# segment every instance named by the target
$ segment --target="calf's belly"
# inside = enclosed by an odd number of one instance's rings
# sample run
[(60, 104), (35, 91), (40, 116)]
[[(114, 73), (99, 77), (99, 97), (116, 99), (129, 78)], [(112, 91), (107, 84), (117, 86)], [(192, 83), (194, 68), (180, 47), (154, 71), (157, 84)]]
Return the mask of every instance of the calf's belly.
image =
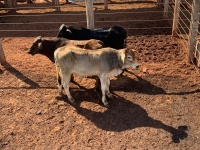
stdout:
[(100, 72), (97, 68), (93, 67), (81, 66), (83, 67), (75, 68), (72, 70), (72, 73), (74, 73), (81, 77), (82, 75), (82, 77), (89, 76), (98, 76)]

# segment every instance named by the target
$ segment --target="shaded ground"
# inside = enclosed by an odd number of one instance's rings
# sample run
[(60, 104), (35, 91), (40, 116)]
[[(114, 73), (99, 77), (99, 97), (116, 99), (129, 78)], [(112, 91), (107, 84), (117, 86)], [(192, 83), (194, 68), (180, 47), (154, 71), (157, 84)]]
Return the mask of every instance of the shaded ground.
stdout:
[(123, 75), (111, 81), (111, 91), (116, 95), (114, 99), (109, 100), (111, 107), (108, 109), (99, 104), (100, 97), (93, 91), (94, 83), (93, 79), (75, 79), (82, 87), (71, 84), (72, 95), (78, 104), (76, 108), (70, 105), (67, 100), (60, 98), (57, 89), (55, 67), (46, 57), (39, 55), (32, 56), (27, 53), (35, 37), (23, 38), (9, 38), (9, 34), (8, 37), (2, 38), (2, 42), (5, 54), (9, 65), (6, 67), (0, 66), (0, 147), (2, 149), (8, 150), (13, 149), (82, 149), (174, 149), (198, 149), (200, 144), (200, 108), (200, 76), (198, 71), (194, 66), (187, 63), (186, 53), (180, 43), (179, 39), (169, 35), (151, 36), (128, 36), (127, 46), (137, 49), (138, 62), (142, 65), (138, 70), (129, 69)]

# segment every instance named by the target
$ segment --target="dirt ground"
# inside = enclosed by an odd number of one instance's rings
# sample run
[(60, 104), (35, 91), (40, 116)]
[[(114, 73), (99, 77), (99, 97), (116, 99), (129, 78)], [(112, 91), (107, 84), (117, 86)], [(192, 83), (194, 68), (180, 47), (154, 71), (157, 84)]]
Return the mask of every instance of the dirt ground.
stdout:
[[(149, 34), (153, 36), (135, 36), (134, 33), (128, 30), (127, 46), (136, 49), (140, 68), (136, 70), (130, 69), (120, 76), (111, 80), (111, 91), (115, 94), (115, 98), (109, 100), (111, 107), (107, 109), (99, 102), (101, 98), (93, 90), (94, 84), (94, 80), (85, 78), (81, 79), (76, 77), (75, 79), (80, 86), (71, 83), (71, 89), (72, 95), (77, 102), (76, 106), (69, 105), (68, 100), (60, 97), (57, 90), (55, 67), (46, 56), (38, 55), (32, 56), (27, 53), (36, 35), (36, 32), (22, 33), (15, 33), (1, 32), (1, 36), (4, 52), (8, 63), (7, 66), (0, 66), (0, 149), (4, 150), (19, 149), (25, 149), (46, 150), (48, 149), (61, 150), (71, 149), (76, 150), (90, 149), (115, 150), (130, 150), (134, 149), (149, 150), (198, 150), (200, 145), (200, 77), (199, 70), (193, 65), (187, 63), (187, 53), (179, 38), (170, 36), (170, 30), (164, 30), (140, 31), (136, 33)], [(1, 22), (18, 21), (31, 21), (31, 17), (15, 18), (10, 19), (8, 18), (1, 18)], [(132, 24), (117, 24), (127, 28), (138, 24)], [(48, 33), (47, 38), (56, 36), (56, 32)], [(120, 15), (115, 15), (111, 18), (119, 19)], [(121, 4), (115, 8), (122, 7), (127, 4)], [(52, 17), (47, 17), (47, 21), (51, 21)], [(37, 28), (37, 25), (29, 25), (33, 28)], [(2, 24), (0, 29), (6, 29)], [(154, 17), (147, 13), (145, 16)], [(51, 28), (52, 24), (44, 27)], [(167, 24), (162, 22), (159, 26)], [(159, 18), (163, 15), (155, 15)], [(140, 27), (146, 25), (140, 23)], [(75, 18), (68, 18), (69, 21)], [(6, 27), (10, 30), (10, 25)], [(76, 11), (80, 7), (76, 7)], [(20, 28), (16, 24), (16, 28)]]

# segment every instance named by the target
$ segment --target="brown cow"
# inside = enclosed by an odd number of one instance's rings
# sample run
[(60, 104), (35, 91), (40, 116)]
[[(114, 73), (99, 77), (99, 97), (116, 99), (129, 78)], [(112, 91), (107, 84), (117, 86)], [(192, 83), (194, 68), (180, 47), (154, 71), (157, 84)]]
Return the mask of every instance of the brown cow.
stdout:
[(49, 40), (45, 40), (40, 36), (38, 36), (34, 41), (28, 53), (32, 55), (39, 54), (45, 55), (47, 57), (53, 62), (55, 62), (54, 59), (54, 52), (57, 48), (68, 45), (73, 45), (82, 48), (89, 49), (93, 50), (103, 48), (104, 46), (103, 42), (102, 41), (93, 39), (89, 40), (84, 40), (80, 41), (76, 40), (70, 40), (63, 38), (56, 38)]

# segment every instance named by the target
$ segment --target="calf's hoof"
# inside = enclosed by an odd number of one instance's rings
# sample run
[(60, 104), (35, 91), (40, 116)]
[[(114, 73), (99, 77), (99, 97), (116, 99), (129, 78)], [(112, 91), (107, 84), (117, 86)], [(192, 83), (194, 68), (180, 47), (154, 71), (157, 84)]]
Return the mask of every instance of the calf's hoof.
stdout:
[(107, 97), (111, 99), (113, 99), (114, 96), (112, 95), (114, 94), (108, 93), (107, 92)]
[(63, 98), (66, 96), (61, 92), (59, 92), (59, 95)]
[(108, 102), (104, 102), (103, 105), (107, 108), (111, 107), (110, 106)]
[(72, 98), (70, 98), (68, 99), (71, 104), (74, 105), (76, 104), (75, 100)]

